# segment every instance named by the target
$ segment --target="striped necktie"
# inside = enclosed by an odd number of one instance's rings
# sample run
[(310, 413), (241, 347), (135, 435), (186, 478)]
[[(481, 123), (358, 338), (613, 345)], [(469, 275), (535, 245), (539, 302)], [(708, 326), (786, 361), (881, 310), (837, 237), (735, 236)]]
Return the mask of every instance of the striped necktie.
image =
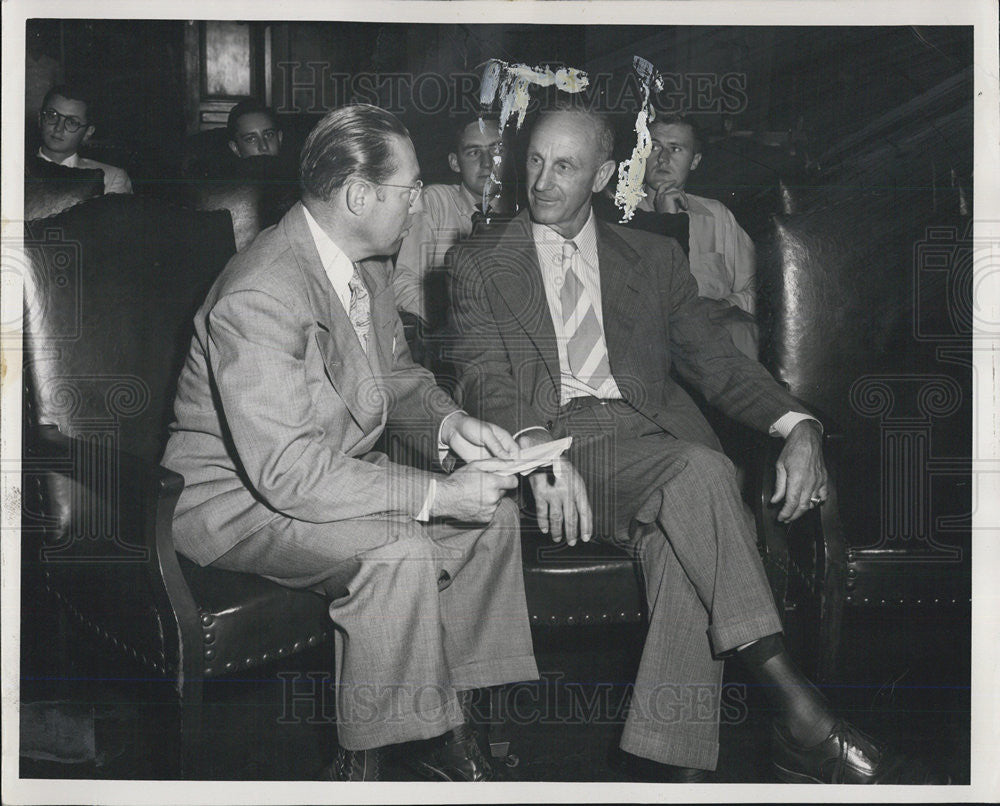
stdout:
[(563, 280), (560, 297), (564, 333), (567, 338), (566, 347), (571, 373), (580, 381), (595, 389), (599, 388), (610, 375), (610, 366), (602, 329), (593, 305), (586, 290), (573, 267), (574, 258), (578, 250), (574, 241), (566, 241), (563, 245), (562, 256)]
[(370, 327), (370, 296), (361, 276), (357, 265), (355, 264), (353, 273), (349, 283), (350, 295), (349, 318), (361, 345), (367, 355), (368, 339)]

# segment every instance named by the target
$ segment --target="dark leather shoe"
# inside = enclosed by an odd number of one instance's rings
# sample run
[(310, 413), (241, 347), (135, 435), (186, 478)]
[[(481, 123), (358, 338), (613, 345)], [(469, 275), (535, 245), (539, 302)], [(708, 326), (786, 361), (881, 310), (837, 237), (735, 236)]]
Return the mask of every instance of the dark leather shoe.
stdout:
[(773, 762), (777, 777), (786, 783), (946, 785), (950, 783), (950, 777), (931, 772), (917, 762), (900, 755), (890, 753), (848, 722), (841, 720), (835, 724), (828, 737), (823, 741), (810, 747), (804, 747), (794, 742), (779, 724), (773, 725)]
[(323, 771), (322, 778), (328, 780), (346, 782), (351, 781), (378, 781), (387, 780), (384, 775), (386, 764), (385, 752), (383, 748), (377, 748), (369, 750), (353, 751), (338, 746), (334, 761)]
[(421, 776), (432, 780), (482, 782), (498, 780), (497, 772), (484, 755), (476, 739), (475, 732), (469, 725), (465, 724), (430, 742), (429, 748), (407, 760), (407, 765)]

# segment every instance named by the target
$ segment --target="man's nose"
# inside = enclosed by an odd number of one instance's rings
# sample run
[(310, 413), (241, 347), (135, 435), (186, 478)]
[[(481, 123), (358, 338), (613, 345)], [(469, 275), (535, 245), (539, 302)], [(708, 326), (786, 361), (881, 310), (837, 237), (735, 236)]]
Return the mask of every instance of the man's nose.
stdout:
[(257, 149), (259, 154), (270, 154), (270, 145), (266, 138), (262, 137), (258, 139)]
[(55, 132), (62, 132), (65, 128), (65, 124), (66, 120), (61, 116), (57, 117), (54, 129)]
[(484, 150), (479, 157), (479, 165), (481, 169), (491, 169), (493, 164), (492, 153), (488, 150)]
[(536, 190), (543, 190), (552, 184), (551, 170), (548, 166), (544, 166), (539, 172), (535, 179), (534, 186)]

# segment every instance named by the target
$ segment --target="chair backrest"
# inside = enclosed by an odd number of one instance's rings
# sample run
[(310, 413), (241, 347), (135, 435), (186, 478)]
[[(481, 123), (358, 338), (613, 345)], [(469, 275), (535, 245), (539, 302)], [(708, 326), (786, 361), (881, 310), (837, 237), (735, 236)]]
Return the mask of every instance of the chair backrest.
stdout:
[[(193, 331), (193, 316), (214, 278), (235, 250), (228, 214), (184, 210), (158, 200), (118, 194), (89, 200), (58, 215), (26, 224), (25, 240), (29, 272), (25, 284), (25, 446), (22, 548), (26, 613), (42, 607), (41, 588), (60, 601), (91, 640), (96, 637), (149, 667), (164, 671), (176, 657), (176, 627), (171, 625), (159, 578), (160, 555), (152, 549), (155, 494), (142, 485), (143, 468), (157, 466), (166, 438), (177, 377)], [(35, 424), (55, 424), (64, 435), (75, 437), (64, 457), (35, 460)], [(139, 456), (141, 464), (132, 463), (127, 454)]]
[(28, 221), (52, 216), (87, 199), (102, 195), (104, 191), (103, 171), (99, 169), (89, 169), (71, 168), (44, 160), (32, 154), (25, 159), (24, 205), (24, 219)]
[(182, 209), (155, 199), (115, 194), (94, 199), (49, 218), (27, 223), (24, 242), (30, 261), (32, 292), (26, 300), (25, 334), (26, 346), (25, 376), (29, 383), (28, 414), (39, 422), (55, 423), (66, 435), (103, 428), (113, 433), (119, 447), (150, 461), (158, 461), (164, 444), (176, 381), (192, 332), (193, 316), (210, 285), (235, 249), (227, 214)]
[(253, 240), (261, 230), (273, 225), (292, 207), (299, 197), (297, 181), (289, 180), (250, 179), (246, 180), (208, 180), (192, 183), (190, 187), (191, 199), (190, 203), (196, 210), (228, 210), (231, 214), (236, 247), (240, 251)]
[(193, 210), (212, 211), (229, 211), (236, 249), (241, 250), (251, 242), (260, 231), (276, 223), (299, 199), (299, 188), (296, 180), (273, 178), (225, 178), (221, 179), (190, 179), (178, 181), (144, 183), (137, 187), (138, 194), (165, 200)]
[[(849, 194), (828, 205), (799, 214), (775, 216), (771, 239), (758, 262), (759, 313), (762, 323), (762, 362), (795, 395), (826, 418), (828, 425), (844, 435), (846, 476), (839, 480), (841, 512), (855, 527), (851, 532), (863, 546), (870, 539), (908, 551), (927, 549), (941, 515), (961, 516), (969, 511), (968, 465), (971, 455), (971, 231), (969, 219), (935, 211), (934, 194), (923, 188)], [(960, 540), (961, 525), (951, 532)]]

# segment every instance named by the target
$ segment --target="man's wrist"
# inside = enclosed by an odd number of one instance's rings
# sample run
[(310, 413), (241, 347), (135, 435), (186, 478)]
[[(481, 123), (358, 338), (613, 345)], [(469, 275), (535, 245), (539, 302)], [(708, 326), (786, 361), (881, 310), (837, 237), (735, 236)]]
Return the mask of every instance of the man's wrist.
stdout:
[(553, 441), (553, 437), (548, 430), (540, 426), (525, 428), (513, 435), (513, 438), (519, 448), (528, 448), (537, 445)]
[(439, 450), (446, 449), (450, 446), (450, 441), (456, 430), (457, 426), (457, 415), (469, 416), (463, 410), (457, 409), (445, 416), (441, 421), (439, 425), (438, 434)]
[(772, 436), (780, 436), (786, 440), (793, 429), (799, 422), (808, 421), (812, 421), (818, 429), (820, 434), (824, 433), (822, 423), (811, 415), (802, 412), (788, 411), (770, 426), (769, 433)]

